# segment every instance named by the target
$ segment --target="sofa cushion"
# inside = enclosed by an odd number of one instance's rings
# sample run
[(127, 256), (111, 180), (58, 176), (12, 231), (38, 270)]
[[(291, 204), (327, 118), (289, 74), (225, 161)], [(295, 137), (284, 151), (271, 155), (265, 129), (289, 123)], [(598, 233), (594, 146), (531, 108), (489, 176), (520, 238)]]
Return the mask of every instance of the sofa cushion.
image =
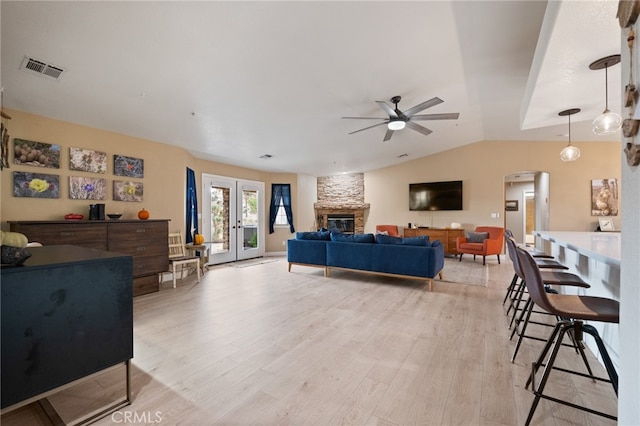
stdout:
[(376, 235), (376, 242), (379, 244), (402, 244), (402, 239), (401, 237), (389, 236), (385, 234), (380, 233)]
[(488, 232), (471, 232), (467, 231), (466, 234), (466, 239), (468, 243), (481, 243), (488, 238), (489, 235)]
[(327, 231), (319, 231), (317, 232), (296, 232), (295, 238), (298, 240), (330, 240), (330, 233)]
[(331, 241), (336, 242), (362, 243), (375, 243), (375, 238), (373, 234), (348, 234), (336, 233), (332, 232), (330, 235)]
[(417, 246), (425, 246), (429, 247), (430, 245), (429, 236), (418, 236), (417, 237), (413, 237), (403, 238), (402, 240), (402, 244), (404, 245)]
[(432, 246), (430, 247), (435, 247), (442, 246), (442, 242), (439, 240), (435, 240), (433, 241), (432, 241), (430, 245)]
[(423, 246), (430, 246), (429, 237), (427, 236), (409, 237), (405, 238), (392, 236), (388, 236), (380, 234), (376, 235), (376, 242), (379, 244), (391, 244), (400, 245)]

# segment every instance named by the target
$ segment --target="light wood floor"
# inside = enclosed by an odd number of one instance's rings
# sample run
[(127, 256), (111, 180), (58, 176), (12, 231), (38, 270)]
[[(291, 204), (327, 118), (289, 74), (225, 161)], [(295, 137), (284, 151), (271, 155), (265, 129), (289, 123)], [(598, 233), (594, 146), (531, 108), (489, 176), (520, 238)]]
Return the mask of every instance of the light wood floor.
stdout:
[[(523, 425), (533, 396), (523, 385), (542, 343), (526, 340), (514, 365), (510, 361), (513, 343), (508, 341), (508, 329), (501, 298), (513, 273), (512, 265), (504, 260), (499, 267), (493, 258), (487, 268), (468, 259), (462, 261), (481, 273), (489, 272), (488, 287), (436, 281), (431, 294), (421, 282), (337, 271), (325, 279), (320, 269), (296, 266), (288, 274), (285, 260), (240, 269), (222, 265), (210, 269), (199, 284), (187, 278), (174, 289), (166, 282), (161, 292), (134, 299), (135, 356), (133, 360), (133, 404), (102, 420), (97, 425), (129, 424), (196, 425), (224, 424), (359, 425)], [(93, 403), (123, 393), (123, 370), (119, 370), (49, 398), (67, 421), (91, 408)], [(611, 386), (555, 371), (548, 386), (558, 396), (615, 414), (617, 403)], [(543, 400), (534, 416), (534, 425), (607, 425), (615, 422)], [(2, 415), (2, 425), (47, 425), (51, 423), (32, 405)], [(580, 358), (570, 349), (562, 350), (562, 366), (580, 367)], [(591, 364), (604, 376), (604, 371), (591, 355)]]

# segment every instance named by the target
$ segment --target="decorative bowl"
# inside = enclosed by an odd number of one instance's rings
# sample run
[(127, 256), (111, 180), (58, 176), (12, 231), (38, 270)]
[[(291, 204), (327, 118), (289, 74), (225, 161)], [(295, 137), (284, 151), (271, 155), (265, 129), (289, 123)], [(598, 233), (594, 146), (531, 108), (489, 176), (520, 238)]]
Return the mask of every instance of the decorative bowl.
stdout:
[(117, 213), (113, 214), (107, 214), (107, 215), (111, 220), (115, 220), (119, 219), (122, 215), (123, 214)]

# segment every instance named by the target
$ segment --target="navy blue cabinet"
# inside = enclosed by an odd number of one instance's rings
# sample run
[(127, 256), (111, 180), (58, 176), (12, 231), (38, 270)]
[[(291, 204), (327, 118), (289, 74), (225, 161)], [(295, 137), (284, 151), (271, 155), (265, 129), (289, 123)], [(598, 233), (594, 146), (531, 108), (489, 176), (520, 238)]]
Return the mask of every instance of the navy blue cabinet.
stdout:
[(28, 248), (32, 255), (22, 266), (1, 268), (1, 406), (4, 408), (120, 363), (127, 362), (133, 357), (133, 292), (132, 288), (133, 266), (132, 256), (69, 245)]

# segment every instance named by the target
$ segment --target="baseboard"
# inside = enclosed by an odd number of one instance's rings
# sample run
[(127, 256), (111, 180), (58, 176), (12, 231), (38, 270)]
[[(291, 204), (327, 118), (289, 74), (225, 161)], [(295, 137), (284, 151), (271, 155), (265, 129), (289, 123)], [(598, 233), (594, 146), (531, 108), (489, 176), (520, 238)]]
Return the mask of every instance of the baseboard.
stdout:
[(281, 251), (283, 252), (266, 252), (264, 255), (264, 257), (271, 257), (280, 256), (284, 256), (288, 253), (285, 251)]

